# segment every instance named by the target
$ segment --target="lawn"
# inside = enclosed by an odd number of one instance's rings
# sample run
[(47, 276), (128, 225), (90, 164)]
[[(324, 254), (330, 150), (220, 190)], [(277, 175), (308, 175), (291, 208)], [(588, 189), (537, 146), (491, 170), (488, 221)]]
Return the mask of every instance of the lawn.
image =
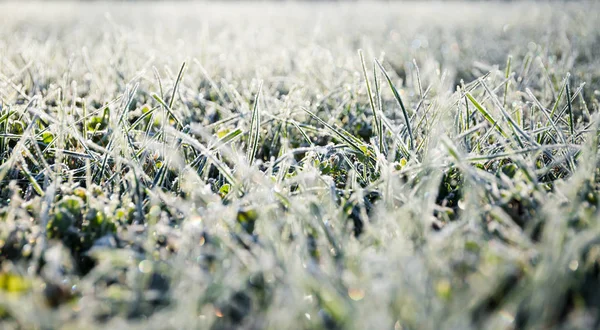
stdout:
[(0, 329), (589, 329), (600, 328), (600, 175), (599, 166), (600, 82), (600, 4), (592, 2), (571, 3), (419, 2), (397, 3), (89, 3), (1, 2), (0, 11)]

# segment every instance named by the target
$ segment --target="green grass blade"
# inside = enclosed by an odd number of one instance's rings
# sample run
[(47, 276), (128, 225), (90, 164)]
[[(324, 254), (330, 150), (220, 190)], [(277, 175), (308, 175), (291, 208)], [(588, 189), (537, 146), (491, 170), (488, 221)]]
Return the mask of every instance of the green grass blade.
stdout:
[(510, 54), (507, 59), (506, 69), (505, 74), (505, 79), (507, 79), (505, 86), (504, 90), (503, 103), (503, 107), (506, 107), (506, 103), (508, 92), (509, 87), (510, 83), (510, 80), (508, 80), (509, 77), (511, 72), (511, 67), (512, 57)]
[(169, 108), (172, 109), (179, 86), (184, 74), (186, 66), (186, 62), (183, 62), (174, 85), (172, 95), (169, 104)]
[(348, 137), (349, 133), (340, 128), (336, 128), (327, 123), (316, 115), (307, 109), (302, 109), (320, 123), (326, 127), (331, 131), (349, 146), (357, 151), (357, 152), (364, 153), (364, 152), (360, 145), (355, 141)]
[(572, 107), (570, 85), (568, 81), (569, 78), (567, 76), (566, 90), (569, 119), (569, 125), (571, 137), (572, 139), (574, 136), (574, 123)]
[(159, 107), (154, 107), (154, 108), (149, 110), (141, 116), (128, 128), (127, 132), (129, 132), (139, 125), (143, 120), (154, 113)]
[(467, 97), (475, 107), (483, 116), (500, 134), (506, 138), (508, 137), (507, 135), (498, 124), (497, 122), (481, 104), (472, 96), (470, 92), (467, 92), (466, 95)]
[(180, 127), (183, 127), (182, 123), (179, 119), (173, 112), (172, 110), (165, 102), (160, 96), (155, 93), (152, 93), (152, 97), (161, 105), (162, 105), (171, 117), (173, 117), (173, 118)]
[(392, 82), (391, 79), (386, 71), (378, 60), (375, 60), (380, 69), (384, 75), (387, 81), (389, 86), (393, 93), (395, 98), (401, 109), (406, 123), (410, 141), (409, 147), (412, 151), (414, 148), (414, 141), (413, 134), (409, 117), (408, 113), (400, 96), (399, 93)]
[(373, 114), (374, 122), (374, 126), (376, 129), (376, 138), (378, 142), (378, 145), (380, 152), (384, 152), (382, 126), (378, 114), (378, 110), (375, 105), (371, 88), (364, 59), (362, 50), (359, 50), (359, 55), (365, 81), (370, 104)]
[(257, 153), (258, 148), (258, 144), (260, 136), (260, 127), (261, 121), (259, 104), (260, 96), (262, 89), (263, 83), (261, 82), (257, 93), (254, 100), (250, 129), (249, 143), (248, 147), (247, 158), (250, 166), (252, 165)]
[(238, 128), (228, 133), (227, 134), (218, 140), (218, 142), (209, 150), (214, 150), (218, 149), (222, 146), (227, 144), (232, 141), (243, 133), (242, 128)]

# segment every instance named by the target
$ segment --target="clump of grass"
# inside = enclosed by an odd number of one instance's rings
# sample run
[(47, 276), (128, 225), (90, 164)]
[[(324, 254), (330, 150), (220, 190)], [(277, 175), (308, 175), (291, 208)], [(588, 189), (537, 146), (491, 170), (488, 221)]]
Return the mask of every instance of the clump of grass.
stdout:
[[(31, 5), (2, 3), (0, 11), (11, 13), (0, 28), (0, 323), (3, 328), (123, 327), (228, 328), (393, 329), (598, 328), (600, 253), (598, 143), (599, 108), (598, 5), (591, 3), (551, 5), (527, 4), (325, 4), (313, 7), (297, 4), (266, 10), (268, 5), (128, 4)], [(314, 8), (322, 10), (324, 19), (314, 16)]]

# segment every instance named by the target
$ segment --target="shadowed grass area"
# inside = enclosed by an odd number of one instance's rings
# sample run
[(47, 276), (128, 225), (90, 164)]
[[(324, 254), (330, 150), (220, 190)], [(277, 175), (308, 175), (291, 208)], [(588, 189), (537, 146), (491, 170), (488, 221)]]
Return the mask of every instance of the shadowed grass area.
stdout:
[(521, 3), (283, 4), (44, 4), (1, 3), (0, 48), (0, 324), (2, 329), (106, 328), (215, 329), (588, 329), (600, 327), (600, 251), (598, 140), (600, 81), (600, 7), (593, 3)]

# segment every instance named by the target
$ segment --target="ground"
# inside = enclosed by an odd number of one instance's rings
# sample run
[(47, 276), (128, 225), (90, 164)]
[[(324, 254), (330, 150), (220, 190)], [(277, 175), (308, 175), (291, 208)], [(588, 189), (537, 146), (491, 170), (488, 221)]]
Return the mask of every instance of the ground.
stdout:
[(0, 2), (0, 328), (5, 329), (137, 328), (142, 329), (592, 329), (600, 326), (600, 247), (598, 145), (600, 82), (600, 5), (593, 3), (298, 3), (48, 3)]

